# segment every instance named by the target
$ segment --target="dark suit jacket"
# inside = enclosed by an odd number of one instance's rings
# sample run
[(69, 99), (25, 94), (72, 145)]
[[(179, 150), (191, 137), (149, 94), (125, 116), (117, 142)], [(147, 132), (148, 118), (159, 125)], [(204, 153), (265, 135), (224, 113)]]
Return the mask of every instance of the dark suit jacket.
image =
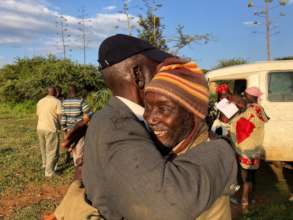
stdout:
[(208, 208), (226, 189), (228, 193), (230, 185), (236, 183), (237, 166), (233, 150), (225, 141), (221, 140), (207, 142), (172, 160), (162, 156), (155, 146), (143, 124), (135, 116), (125, 104), (113, 96), (108, 104), (101, 111), (97, 112), (91, 121), (86, 137), (83, 172), (83, 180), (88, 198), (94, 207), (98, 208), (107, 220), (125, 219), (130, 220), (147, 220), (151, 219), (164, 220), (194, 220), (200, 213)]

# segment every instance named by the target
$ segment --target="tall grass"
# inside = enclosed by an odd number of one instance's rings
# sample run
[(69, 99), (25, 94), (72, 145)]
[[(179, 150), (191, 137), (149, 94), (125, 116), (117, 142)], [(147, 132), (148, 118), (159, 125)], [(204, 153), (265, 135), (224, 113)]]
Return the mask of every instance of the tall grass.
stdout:
[[(36, 132), (37, 118), (35, 115), (35, 102), (24, 102), (22, 103), (1, 103), (0, 106), (0, 203), (4, 202), (10, 209), (5, 210), (0, 206), (0, 220), (5, 215), (4, 219), (23, 219), (21, 220), (39, 219), (43, 212), (47, 211), (52, 211), (59, 202), (59, 200), (51, 200), (47, 198), (35, 204), (30, 198), (40, 198), (41, 194), (40, 186), (44, 186), (50, 188), (66, 186), (71, 182), (73, 174), (73, 166), (64, 166), (65, 156), (62, 150), (58, 164), (64, 168), (62, 175), (47, 180), (44, 175), (44, 169), (41, 168), (41, 156)], [(28, 204), (16, 203), (19, 206), (13, 207), (9, 205), (9, 199), (11, 195), (15, 196), (16, 201), (20, 197), (28, 200)], [(8, 202), (5, 202), (8, 197)]]
[(25, 101), (21, 103), (9, 102), (0, 103), (0, 118), (5, 119), (13, 117), (15, 118), (26, 117), (30, 116), (35, 113), (36, 105), (36, 103), (32, 101)]

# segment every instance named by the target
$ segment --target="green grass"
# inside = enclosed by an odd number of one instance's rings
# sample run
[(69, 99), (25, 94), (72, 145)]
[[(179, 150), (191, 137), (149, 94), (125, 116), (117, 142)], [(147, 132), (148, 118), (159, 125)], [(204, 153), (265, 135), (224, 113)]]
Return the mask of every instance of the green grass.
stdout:
[[(36, 132), (36, 117), (34, 112), (35, 107), (33, 103), (15, 104), (0, 104), (0, 171), (0, 197), (4, 198), (10, 195), (20, 195), (27, 190), (28, 187), (37, 189), (44, 184), (53, 187), (58, 187), (70, 183), (72, 178), (73, 168), (66, 169), (61, 176), (55, 177), (51, 179), (46, 179), (44, 176), (44, 171), (41, 167), (41, 157)], [(40, 212), (47, 207), (48, 201), (37, 204), (32, 204), (32, 206), (21, 208), (16, 208), (17, 212), (15, 212), (12, 219), (39, 219), (39, 217), (29, 214), (35, 212), (31, 210), (36, 209), (36, 213)], [(60, 162), (62, 164), (64, 160), (64, 155), (61, 153)], [(23, 218), (20, 216), (31, 216), (27, 218)]]
[(18, 118), (27, 117), (31, 114), (32, 115), (35, 113), (35, 109), (36, 107), (35, 103), (31, 101), (26, 101), (22, 103), (12, 103), (14, 102), (2, 103), (0, 105), (0, 110), (1, 114), (0, 115), (0, 119)]
[(50, 200), (44, 200), (39, 203), (33, 205), (21, 208), (22, 209), (15, 210), (12, 215), (7, 218), (7, 219), (16, 220), (25, 220), (40, 219), (40, 216), (45, 212), (49, 212), (55, 209), (57, 207), (54, 205), (54, 201)]
[(254, 209), (244, 216), (238, 219), (239, 220), (292, 220), (293, 218), (293, 203), (291, 202), (282, 202), (280, 203), (273, 203), (267, 204), (264, 206), (259, 207)]

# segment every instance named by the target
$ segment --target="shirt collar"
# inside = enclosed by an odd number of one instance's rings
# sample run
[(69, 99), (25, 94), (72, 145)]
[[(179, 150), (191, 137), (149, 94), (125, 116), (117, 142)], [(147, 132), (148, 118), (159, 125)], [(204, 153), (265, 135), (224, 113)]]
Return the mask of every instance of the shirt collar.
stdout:
[(143, 115), (144, 113), (144, 108), (136, 103), (133, 102), (125, 98), (118, 96), (116, 96), (119, 100), (123, 102), (133, 113), (140, 121), (144, 121)]

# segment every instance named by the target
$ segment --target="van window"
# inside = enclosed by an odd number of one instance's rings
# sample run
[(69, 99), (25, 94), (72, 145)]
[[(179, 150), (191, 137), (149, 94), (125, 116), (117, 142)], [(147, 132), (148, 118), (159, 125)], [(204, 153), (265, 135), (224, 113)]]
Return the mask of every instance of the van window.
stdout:
[(233, 94), (241, 95), (246, 89), (247, 85), (247, 81), (243, 79), (238, 79), (240, 80), (235, 80), (234, 83), (234, 89)]
[(229, 87), (231, 92), (234, 94), (241, 95), (245, 90), (247, 86), (247, 82), (246, 79), (238, 79), (234, 80), (222, 80), (216, 81), (217, 85), (224, 83), (228, 84)]
[(293, 72), (271, 72), (273, 73), (269, 73), (269, 78), (268, 84), (269, 82), (268, 89), (268, 99), (273, 102), (280, 102), (293, 101)]

